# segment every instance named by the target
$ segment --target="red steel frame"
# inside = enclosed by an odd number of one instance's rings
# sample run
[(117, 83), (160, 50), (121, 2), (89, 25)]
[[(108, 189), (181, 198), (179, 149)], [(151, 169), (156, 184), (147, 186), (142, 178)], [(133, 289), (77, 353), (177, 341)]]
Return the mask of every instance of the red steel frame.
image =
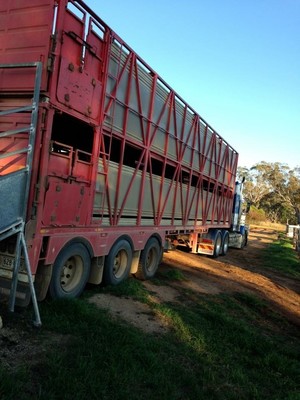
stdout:
[[(82, 1), (24, 0), (27, 8), (24, 12), (33, 13), (37, 18), (28, 18), (24, 26), (32, 24), (32, 34), (22, 39), (22, 32), (14, 39), (9, 31), (6, 38), (19, 43), (19, 55), (0, 49), (0, 62), (43, 61), (44, 66), (41, 90), (43, 94), (40, 106), (36, 151), (34, 157), (33, 173), (28, 212), (27, 241), (32, 268), (35, 274), (40, 259), (45, 264), (52, 264), (61, 248), (72, 239), (80, 237), (89, 246), (92, 256), (106, 255), (114, 242), (120, 235), (125, 234), (131, 238), (135, 250), (141, 250), (150, 236), (156, 234), (163, 240), (167, 234), (179, 232), (201, 232), (213, 227), (229, 228), (231, 219), (233, 195), (238, 156), (235, 150), (225, 141), (127, 45), (90, 9)], [(66, 113), (90, 125), (95, 133), (87, 181), (77, 182), (87, 193), (84, 198), (86, 211), (84, 222), (67, 226), (43, 223), (45, 200), (49, 175), (49, 149), (54, 115), (58, 112)], [(102, 219), (92, 218), (100, 152), (102, 160), (109, 226), (102, 223)], [(118, 138), (121, 143), (121, 154), (117, 176), (117, 188), (113, 200), (108, 177), (111, 154), (105, 149), (104, 136)], [(128, 143), (139, 149), (140, 155), (127, 188), (122, 187), (122, 164), (125, 147)], [(129, 196), (138, 174), (142, 174), (134, 225), (125, 226), (120, 225)], [(0, 76), (1, 86), (5, 80), (7, 88), (0, 89), (12, 93), (26, 93), (28, 89), (27, 80), (21, 77)], [(153, 223), (148, 225), (142, 224), (145, 187), (149, 183), (153, 213)], [(146, 108), (139, 76), (145, 71), (151, 78), (151, 89)], [(134, 112), (140, 122), (140, 135), (137, 139), (127, 133), (130, 115)], [(162, 174), (158, 194), (155, 185), (151, 161), (162, 163)], [(118, 69), (114, 77), (114, 85), (109, 90), (107, 84), (110, 77), (109, 63), (112, 57), (119, 58)], [(124, 110), (121, 131), (114, 128), (114, 111), (119, 104)], [(154, 146), (163, 123), (165, 133), (162, 149)], [(170, 220), (165, 225), (164, 216), (168, 201), (173, 202)], [(162, 89), (166, 95), (158, 111), (156, 104), (156, 95)], [(167, 180), (164, 176), (169, 164), (173, 167), (173, 176)], [(127, 80), (125, 93), (121, 96), (119, 92), (125, 75)], [(169, 149), (172, 132), (175, 154), (170, 158)], [(117, 43), (120, 50), (119, 56), (112, 55), (113, 43)], [(184, 183), (186, 192), (183, 192), (182, 171), (188, 178)], [(26, 46), (32, 45), (32, 53), (26, 51)], [(77, 12), (67, 9), (68, 4), (75, 8)], [(181, 221), (177, 216), (179, 206), (181, 210)], [(121, 187), (125, 194), (120, 202)], [(131, 109), (134, 97), (136, 110)], [(32, 219), (32, 205), (36, 210)], [(42, 25), (42, 35), (37, 33)], [(60, 178), (53, 175), (55, 183)]]

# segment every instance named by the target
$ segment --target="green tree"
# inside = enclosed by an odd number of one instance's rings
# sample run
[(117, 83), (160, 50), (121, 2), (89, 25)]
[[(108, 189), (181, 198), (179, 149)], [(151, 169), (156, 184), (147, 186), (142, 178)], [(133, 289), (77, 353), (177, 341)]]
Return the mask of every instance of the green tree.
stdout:
[(259, 170), (256, 170), (255, 167), (248, 169), (244, 167), (239, 167), (237, 176), (240, 181), (245, 176), (245, 180), (243, 189), (243, 193), (245, 200), (249, 202), (257, 208), (260, 208), (260, 204), (263, 198), (269, 193), (270, 193), (271, 189), (268, 183), (264, 181)]
[(261, 207), (266, 213), (270, 220), (285, 222), (285, 219), (289, 219), (291, 223), (300, 223), (300, 168), (290, 169), (286, 164), (278, 163), (269, 163), (262, 161), (251, 168), (248, 172), (248, 185), (245, 181), (244, 190), (244, 194), (245, 198), (253, 203), (257, 208)]

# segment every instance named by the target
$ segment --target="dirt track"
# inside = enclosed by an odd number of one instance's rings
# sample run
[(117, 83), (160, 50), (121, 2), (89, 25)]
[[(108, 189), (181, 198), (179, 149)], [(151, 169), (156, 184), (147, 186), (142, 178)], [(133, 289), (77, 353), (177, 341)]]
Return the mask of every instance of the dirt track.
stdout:
[[(184, 275), (185, 279), (173, 281), (166, 286), (158, 286), (149, 281), (143, 283), (152, 296), (151, 300), (155, 302), (175, 302), (181, 288), (187, 288), (199, 293), (217, 294), (223, 292), (253, 292), (270, 302), (274, 310), (285, 316), (290, 321), (300, 326), (300, 282), (286, 277), (279, 273), (268, 270), (263, 266), (260, 250), (277, 238), (276, 231), (261, 229), (253, 229), (250, 234), (248, 247), (242, 250), (231, 249), (225, 257), (221, 257), (216, 260), (210, 258), (178, 251), (166, 253), (160, 268), (162, 273), (169, 269), (178, 268)], [(164, 331), (166, 327), (166, 321), (160, 320), (152, 316), (149, 308), (145, 305), (128, 298), (121, 299), (105, 294), (98, 294), (91, 298), (92, 302), (103, 308), (109, 309), (112, 314), (126, 320), (148, 332)]]
[(194, 290), (201, 290), (208, 293), (239, 291), (251, 291), (270, 301), (279, 312), (284, 314), (287, 318), (300, 325), (300, 282), (290, 278), (285, 277), (281, 274), (265, 268), (263, 264), (260, 250), (277, 238), (277, 233), (273, 231), (261, 229), (253, 229), (250, 234), (249, 241), (249, 246), (243, 250), (231, 249), (225, 257), (221, 257), (216, 260), (205, 257), (200, 257), (191, 254), (185, 255), (177, 252), (173, 254), (167, 254), (166, 261), (166, 265), (170, 264), (180, 268), (191, 278), (190, 284)]

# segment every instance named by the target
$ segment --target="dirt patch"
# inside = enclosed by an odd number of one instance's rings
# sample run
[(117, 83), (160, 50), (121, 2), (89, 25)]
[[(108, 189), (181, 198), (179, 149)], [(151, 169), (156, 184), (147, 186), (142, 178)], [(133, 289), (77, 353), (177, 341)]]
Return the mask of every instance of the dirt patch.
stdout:
[[(145, 332), (155, 334), (163, 334), (169, 330), (169, 326), (168, 321), (165, 316), (156, 311), (147, 304), (134, 300), (129, 297), (117, 297), (113, 295), (104, 293), (95, 295), (89, 298), (89, 301), (94, 304), (99, 308), (108, 310), (114, 318), (119, 318), (130, 323)], [(179, 291), (175, 288), (163, 285), (161, 286), (154, 285), (151, 281), (146, 281), (141, 283), (149, 293), (148, 299), (150, 304), (158, 304), (172, 302), (170, 303), (178, 302)]]
[(89, 299), (90, 302), (94, 304), (99, 308), (108, 310), (112, 316), (128, 322), (147, 333), (165, 333), (168, 329), (168, 325), (166, 320), (160, 318), (151, 310), (150, 306), (147, 305), (126, 297), (118, 297), (108, 294), (97, 294)]
[(176, 289), (169, 286), (164, 286), (166, 285), (159, 286), (155, 285), (150, 281), (144, 281), (143, 284), (150, 294), (150, 300), (155, 303), (169, 303), (167, 302), (175, 303), (179, 301), (178, 299), (179, 293)]

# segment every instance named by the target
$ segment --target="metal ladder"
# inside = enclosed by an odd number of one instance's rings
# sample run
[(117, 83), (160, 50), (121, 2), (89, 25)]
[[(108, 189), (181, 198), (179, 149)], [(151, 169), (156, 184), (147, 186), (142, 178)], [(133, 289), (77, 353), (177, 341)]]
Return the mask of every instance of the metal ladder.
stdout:
[[(42, 71), (42, 65), (39, 61), (35, 63), (11, 64), (0, 64), (0, 71), (3, 69), (21, 69), (36, 68), (35, 72), (33, 96), (31, 104), (17, 108), (0, 111), (0, 117), (3, 116), (23, 112), (31, 112), (30, 125), (25, 127), (4, 132), (0, 132), (0, 138), (9, 137), (22, 133), (28, 133), (28, 146), (24, 148), (13, 151), (0, 154), (0, 159), (17, 155), (22, 153), (27, 155), (26, 160), (26, 165), (22, 168), (10, 173), (0, 176), (0, 241), (12, 236), (16, 236), (15, 255), (9, 299), (9, 311), (14, 312), (21, 256), (21, 252), (23, 254), (34, 311), (35, 318), (33, 324), (38, 327), (42, 325), (35, 291), (24, 233), (25, 227), (25, 223), (29, 194), (36, 130)], [(2, 205), (7, 203), (8, 207)]]

